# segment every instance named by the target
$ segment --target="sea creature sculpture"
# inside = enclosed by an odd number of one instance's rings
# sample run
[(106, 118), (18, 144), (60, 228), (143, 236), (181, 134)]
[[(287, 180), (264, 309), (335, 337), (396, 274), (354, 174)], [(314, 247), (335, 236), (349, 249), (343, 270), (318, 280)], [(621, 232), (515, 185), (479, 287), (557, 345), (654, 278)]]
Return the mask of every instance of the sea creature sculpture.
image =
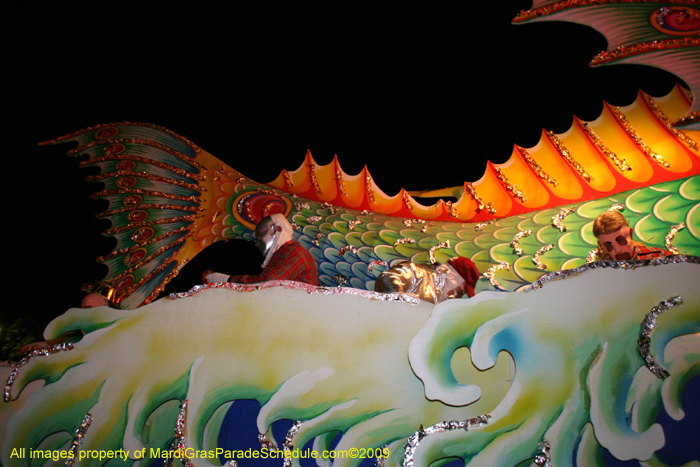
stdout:
[[(546, 244), (556, 244), (558, 251), (546, 254), (548, 270), (580, 266), (596, 243), (589, 232), (592, 219), (615, 203), (626, 204), (626, 213), (639, 239), (660, 248), (671, 227), (681, 221), (690, 226), (699, 226), (697, 207), (700, 166), (699, 133), (671, 133), (665, 114), (676, 119), (689, 104), (688, 93), (679, 86), (657, 103), (642, 92), (634, 103), (623, 110), (606, 105), (602, 116), (594, 122), (576, 122), (564, 136), (545, 132), (539, 146), (527, 149), (516, 146), (510, 160), (499, 167), (490, 163), (482, 180), (451, 190), (459, 199), (449, 205), (441, 201), (432, 206), (423, 206), (403, 190), (392, 198), (376, 187), (366, 167), (359, 176), (346, 176), (337, 160), (326, 166), (318, 166), (309, 153), (298, 171), (284, 171), (269, 184), (256, 183), (181, 136), (153, 125), (123, 123), (97, 126), (50, 141), (54, 143), (72, 141), (80, 144), (68, 154), (89, 156), (80, 166), (99, 166), (101, 173), (87, 179), (104, 183), (105, 188), (92, 196), (109, 201), (109, 208), (99, 216), (110, 220), (113, 226), (103, 233), (118, 240), (113, 252), (98, 259), (110, 269), (104, 280), (115, 287), (122, 308), (133, 308), (152, 301), (191, 258), (216, 241), (237, 238), (253, 239), (252, 229), (266, 215), (279, 212), (287, 216), (295, 228), (294, 237), (316, 258), (321, 284), (334, 286), (333, 276), (344, 275), (351, 287), (370, 290), (378, 273), (368, 268), (373, 261), (443, 262), (457, 255), (471, 258), (482, 272), (504, 261), (514, 266), (508, 273), (499, 273), (504, 288), (511, 291), (528, 285), (543, 273), (532, 264), (533, 255)], [(679, 232), (676, 242), (683, 254), (700, 254), (700, 235), (696, 227)], [(522, 240), (522, 256), (508, 246), (515, 234), (530, 229), (535, 234)], [(552, 228), (552, 219), (563, 207), (567, 207), (566, 232)], [(663, 164), (650, 154), (656, 146), (663, 147)], [(479, 232), (466, 222), (492, 222)], [(631, 170), (617, 165), (621, 153)], [(476, 291), (490, 288), (485, 278)]]
[[(80, 145), (70, 153), (89, 155), (83, 166), (99, 166), (101, 173), (88, 179), (106, 184), (96, 196), (110, 202), (106, 213), (118, 247), (100, 260), (110, 268), (106, 280), (117, 288), (121, 309), (70, 310), (48, 325), (47, 340), (77, 329), (86, 335), (80, 342), (31, 353), (18, 364), (4, 367), (6, 401), (0, 408), (1, 463), (7, 467), (45, 465), (44, 454), (71, 453), (64, 465), (169, 465), (176, 456), (185, 467), (199, 467), (248, 462), (226, 442), (227, 417), (242, 399), (253, 399), (261, 405), (256, 424), (261, 448), (286, 467), (301, 465), (291, 454), (300, 449), (333, 454), (336, 467), (360, 465), (362, 449), (380, 465), (426, 466), (458, 458), (471, 465), (512, 466), (528, 464), (566, 466), (603, 465), (603, 448), (615, 458), (665, 466), (664, 449), (673, 442), (673, 430), (658, 421), (662, 406), (674, 421), (686, 416), (680, 400), (687, 382), (700, 370), (700, 290), (697, 281), (700, 248), (700, 153), (698, 149), (698, 102), (681, 86), (657, 100), (642, 93), (627, 108), (606, 107), (595, 122), (576, 121), (564, 135), (545, 132), (536, 148), (516, 148), (507, 164), (489, 164), (482, 180), (423, 196), (453, 195), (458, 200), (422, 207), (405, 189), (392, 198), (379, 190), (366, 168), (357, 177), (344, 174), (338, 162), (319, 167), (308, 154), (302, 167), (265, 185), (255, 183), (184, 138), (157, 126), (125, 123), (100, 125), (51, 142), (75, 141)], [(535, 1), (532, 11), (522, 13), (516, 21), (562, 19), (593, 25), (608, 37), (610, 48), (596, 62), (650, 63), (676, 72), (697, 96), (700, 18), (692, 0), (664, 2), (600, 0)], [(190, 259), (213, 242), (228, 238), (252, 238), (252, 228), (265, 214), (283, 212), (297, 227), (294, 237), (315, 254), (324, 288), (285, 282), (256, 285), (212, 284), (150, 303)], [(431, 251), (439, 262), (456, 255), (471, 257), (482, 270), (505, 263), (497, 284), (516, 293), (494, 292), (485, 278), (477, 297), (433, 305), (405, 295), (384, 295), (371, 292), (374, 277), (397, 260), (429, 261)], [(595, 245), (589, 225), (600, 212), (621, 204), (638, 238), (657, 247), (671, 241), (682, 255), (641, 262), (585, 262), (586, 253)], [(272, 423), (293, 419), (284, 439), (273, 436)], [(510, 245), (516, 233), (534, 232), (518, 241), (519, 257)], [(567, 207), (565, 230), (551, 223)], [(635, 17), (627, 29), (613, 26), (625, 15)], [(331, 460), (321, 455), (316, 464), (328, 466)], [(353, 287), (336, 287), (338, 277)]]

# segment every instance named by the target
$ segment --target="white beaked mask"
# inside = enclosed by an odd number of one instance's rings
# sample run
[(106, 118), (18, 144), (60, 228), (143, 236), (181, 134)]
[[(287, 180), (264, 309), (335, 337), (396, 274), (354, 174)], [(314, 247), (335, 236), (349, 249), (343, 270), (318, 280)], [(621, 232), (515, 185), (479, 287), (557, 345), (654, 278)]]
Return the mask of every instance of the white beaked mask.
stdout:
[(293, 230), (286, 218), (281, 214), (277, 213), (270, 215), (273, 225), (276, 225), (280, 229), (275, 231), (271, 237), (270, 241), (265, 244), (266, 253), (264, 253), (265, 259), (261, 266), (265, 268), (276, 251), (283, 245), (289, 241), (293, 240), (292, 234)]

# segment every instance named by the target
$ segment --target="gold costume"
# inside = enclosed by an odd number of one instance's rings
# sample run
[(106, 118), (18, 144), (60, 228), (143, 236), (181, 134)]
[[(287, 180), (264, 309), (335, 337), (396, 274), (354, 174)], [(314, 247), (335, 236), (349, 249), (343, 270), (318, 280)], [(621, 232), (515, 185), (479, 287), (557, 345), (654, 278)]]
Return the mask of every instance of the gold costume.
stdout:
[(415, 296), (421, 299), (436, 304), (448, 298), (445, 290), (444, 289), (446, 277), (449, 271), (445, 265), (419, 264), (408, 262), (401, 262), (379, 276), (375, 283), (375, 291), (385, 293), (401, 292)]

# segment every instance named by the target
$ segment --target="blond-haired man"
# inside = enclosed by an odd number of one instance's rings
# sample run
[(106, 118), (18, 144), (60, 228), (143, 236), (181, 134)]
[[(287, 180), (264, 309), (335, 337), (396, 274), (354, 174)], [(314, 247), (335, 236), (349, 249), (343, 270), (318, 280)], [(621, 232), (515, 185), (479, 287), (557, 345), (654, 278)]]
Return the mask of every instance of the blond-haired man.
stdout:
[(593, 233), (598, 241), (598, 260), (614, 260), (618, 261), (641, 260), (671, 255), (671, 252), (659, 248), (649, 247), (638, 241), (634, 241), (632, 237), (633, 231), (625, 217), (617, 211), (607, 211), (596, 218), (593, 225)]

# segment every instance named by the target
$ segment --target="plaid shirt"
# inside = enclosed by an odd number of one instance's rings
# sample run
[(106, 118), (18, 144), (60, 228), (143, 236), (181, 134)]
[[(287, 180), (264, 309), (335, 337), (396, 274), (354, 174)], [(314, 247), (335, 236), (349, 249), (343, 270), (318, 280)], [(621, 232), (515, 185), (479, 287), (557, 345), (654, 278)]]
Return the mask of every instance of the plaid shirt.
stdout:
[(289, 241), (281, 246), (273, 255), (261, 274), (255, 275), (233, 275), (229, 277), (229, 282), (245, 284), (260, 283), (275, 280), (287, 280), (307, 283), (313, 285), (318, 285), (318, 275), (315, 262), (309, 251), (305, 249), (296, 241)]
[(673, 254), (669, 251), (658, 248), (652, 247), (648, 247), (644, 244), (638, 243), (636, 246), (636, 250), (637, 254), (634, 260), (642, 260), (667, 256), (671, 255)]

